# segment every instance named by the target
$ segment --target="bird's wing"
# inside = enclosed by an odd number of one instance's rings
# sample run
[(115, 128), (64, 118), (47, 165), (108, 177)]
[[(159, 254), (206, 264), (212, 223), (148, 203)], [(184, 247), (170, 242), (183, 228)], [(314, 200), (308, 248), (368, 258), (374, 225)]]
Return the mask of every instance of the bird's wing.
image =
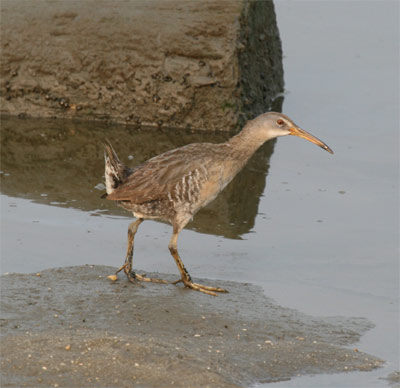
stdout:
[(212, 157), (212, 153), (209, 152), (206, 142), (197, 144), (191, 144), (165, 153), (157, 156), (151, 159), (134, 169), (132, 174), (107, 197), (107, 199), (114, 200), (128, 200), (138, 204), (161, 198), (165, 198), (182, 178), (191, 172), (208, 164)]

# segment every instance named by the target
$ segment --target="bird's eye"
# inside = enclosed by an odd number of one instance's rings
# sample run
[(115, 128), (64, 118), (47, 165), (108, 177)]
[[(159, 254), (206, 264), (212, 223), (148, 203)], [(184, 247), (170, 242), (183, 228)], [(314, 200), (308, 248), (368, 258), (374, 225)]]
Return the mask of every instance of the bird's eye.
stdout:
[(279, 119), (276, 121), (277, 125), (282, 126), (284, 123), (285, 122), (281, 119)]

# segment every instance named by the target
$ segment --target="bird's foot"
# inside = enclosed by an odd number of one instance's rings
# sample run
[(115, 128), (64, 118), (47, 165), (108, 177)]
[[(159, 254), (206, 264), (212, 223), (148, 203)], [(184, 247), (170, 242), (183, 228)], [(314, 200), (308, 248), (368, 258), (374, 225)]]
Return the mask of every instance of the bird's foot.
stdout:
[(207, 286), (192, 282), (191, 280), (184, 279), (180, 279), (177, 281), (173, 282), (173, 284), (177, 284), (181, 282), (183, 282), (185, 286), (185, 287), (190, 288), (196, 291), (202, 292), (209, 295), (216, 296), (217, 296), (216, 292), (224, 293), (228, 293), (228, 291), (224, 289), (217, 287), (215, 287)]
[(125, 261), (125, 263), (116, 271), (115, 275), (117, 275), (120, 271), (125, 270), (123, 271), (127, 274), (131, 272), (131, 263), (129, 261)]
[(129, 262), (125, 262), (116, 272), (116, 274), (108, 277), (112, 280), (116, 280), (117, 278), (117, 274), (121, 271), (123, 270), (127, 277), (130, 282), (135, 283), (138, 281), (147, 282), (151, 282), (164, 284), (168, 284), (172, 283), (165, 280), (157, 278), (152, 278), (146, 277), (146, 274), (136, 274), (133, 270), (132, 272), (131, 263)]
[(170, 284), (171, 282), (162, 279), (156, 278), (150, 278), (146, 277), (146, 274), (142, 274), (142, 275), (134, 273), (135, 279), (139, 280), (140, 281), (147, 282), (151, 282), (165, 284)]
[(180, 279), (176, 281), (172, 282), (167, 281), (163, 279), (155, 278), (150, 278), (145, 275), (147, 274), (136, 274), (131, 268), (131, 263), (127, 261), (116, 271), (115, 275), (108, 276), (109, 280), (116, 281), (118, 277), (117, 276), (120, 271), (124, 270), (125, 273), (129, 281), (133, 283), (137, 283), (138, 281), (145, 282), (151, 282), (163, 284), (173, 284), (175, 285), (183, 281), (185, 287), (213, 296), (217, 296), (216, 292), (224, 293), (228, 293), (228, 291), (219, 287), (215, 287), (207, 286), (192, 282), (191, 278), (185, 279)]
[(132, 266), (131, 264), (127, 259), (124, 264), (116, 271), (115, 275), (112, 275), (107, 278), (111, 278), (109, 279), (116, 281), (118, 277), (117, 276), (119, 272), (123, 270), (127, 277), (130, 282), (134, 283), (136, 279), (136, 275), (134, 271), (132, 271)]

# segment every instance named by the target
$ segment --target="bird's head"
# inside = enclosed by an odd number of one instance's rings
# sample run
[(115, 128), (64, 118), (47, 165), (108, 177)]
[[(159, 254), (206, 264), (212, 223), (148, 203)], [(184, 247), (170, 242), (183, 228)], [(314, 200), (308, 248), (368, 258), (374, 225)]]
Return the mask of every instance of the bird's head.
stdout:
[(262, 135), (267, 140), (275, 138), (281, 136), (291, 135), (300, 137), (305, 139), (317, 145), (327, 151), (333, 154), (333, 151), (325, 143), (299, 127), (288, 117), (281, 113), (273, 112), (269, 112), (259, 116), (252, 121), (257, 129)]

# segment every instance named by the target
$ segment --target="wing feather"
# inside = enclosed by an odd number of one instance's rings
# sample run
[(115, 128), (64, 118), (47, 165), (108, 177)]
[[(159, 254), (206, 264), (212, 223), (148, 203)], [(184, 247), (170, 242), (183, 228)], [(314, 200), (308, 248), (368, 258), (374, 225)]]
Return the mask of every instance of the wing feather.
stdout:
[(138, 204), (166, 197), (175, 187), (182, 178), (199, 167), (207, 165), (212, 159), (212, 150), (210, 146), (216, 146), (206, 143), (200, 143), (196, 144), (191, 144), (165, 153), (157, 156), (136, 167), (133, 171), (122, 184), (118, 186), (114, 192), (107, 196), (107, 199), (114, 200), (128, 200)]

